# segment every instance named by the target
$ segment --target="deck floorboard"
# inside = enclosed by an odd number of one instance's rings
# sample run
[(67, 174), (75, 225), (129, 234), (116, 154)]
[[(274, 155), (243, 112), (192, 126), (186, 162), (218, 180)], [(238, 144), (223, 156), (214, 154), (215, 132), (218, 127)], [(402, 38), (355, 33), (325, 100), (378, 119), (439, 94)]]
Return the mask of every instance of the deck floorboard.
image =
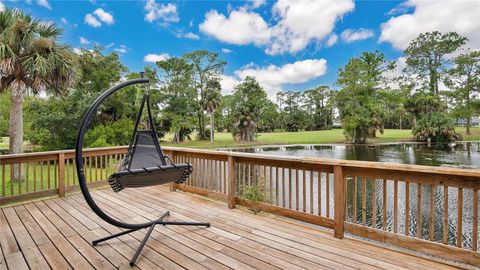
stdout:
[(0, 269), (160, 269), (368, 269), (458, 269), (451, 265), (438, 261), (352, 238), (337, 239), (328, 231), (311, 227), (297, 221), (264, 213), (255, 214), (245, 209), (227, 209), (226, 204), (202, 197), (181, 192), (170, 192), (165, 186), (125, 190), (117, 194), (108, 189), (91, 191), (96, 202), (112, 216), (127, 222), (143, 222), (157, 218), (166, 210), (172, 213), (166, 220), (197, 221), (207, 221), (212, 223), (211, 228), (172, 226), (157, 226), (134, 267), (127, 265), (147, 230), (142, 230), (106, 242), (93, 247), (90, 242), (97, 238), (122, 231), (103, 221), (90, 210), (81, 194), (72, 194), (62, 198), (58, 198), (2, 208), (0, 212)]

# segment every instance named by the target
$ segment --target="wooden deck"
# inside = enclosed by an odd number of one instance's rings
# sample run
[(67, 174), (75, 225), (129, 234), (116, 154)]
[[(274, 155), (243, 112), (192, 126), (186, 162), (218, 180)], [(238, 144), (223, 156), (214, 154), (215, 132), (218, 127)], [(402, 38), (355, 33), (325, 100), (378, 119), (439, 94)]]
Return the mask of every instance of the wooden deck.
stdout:
[[(244, 209), (227, 209), (226, 204), (181, 192), (169, 192), (166, 186), (124, 190), (116, 195), (109, 189), (103, 189), (92, 192), (95, 199), (105, 210), (120, 219), (136, 222), (157, 218), (163, 211), (171, 210), (169, 220), (208, 221), (213, 224), (210, 228), (170, 226), (157, 226), (137, 262), (136, 269), (323, 269), (456, 269), (448, 265), (347, 237), (342, 240), (334, 238), (332, 233), (307, 227), (296, 221), (268, 214), (256, 214)], [(111, 269), (115, 268), (130, 269), (129, 261), (147, 230), (142, 230), (107, 242), (94, 247), (90, 245), (91, 240), (121, 231), (99, 219), (88, 207), (80, 193), (64, 197), (45, 200), (1, 209), (0, 214), (0, 269), (69, 269)]]

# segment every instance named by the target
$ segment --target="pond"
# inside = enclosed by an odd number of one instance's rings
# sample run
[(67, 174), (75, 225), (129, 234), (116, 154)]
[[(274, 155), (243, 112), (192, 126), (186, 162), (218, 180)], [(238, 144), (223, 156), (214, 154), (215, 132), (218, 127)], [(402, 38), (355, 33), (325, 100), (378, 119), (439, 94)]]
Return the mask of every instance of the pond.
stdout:
[[(355, 160), (436, 166), (444, 166), (475, 169), (480, 169), (480, 141), (473, 142), (463, 142), (430, 149), (426, 144), (406, 143), (368, 145), (342, 145), (338, 144), (322, 145), (269, 146), (243, 149), (228, 149), (234, 151), (273, 155), (296, 156), (309, 156), (325, 158)], [(457, 205), (459, 192), (457, 188), (430, 187), (429, 185), (421, 185), (420, 219), (422, 238), (430, 239), (430, 230), (429, 225), (430, 201), (433, 197), (434, 217), (433, 215), (434, 231), (433, 237), (435, 242), (442, 242), (443, 236), (443, 217), (444, 209), (443, 198), (448, 192), (448, 242), (454, 246), (457, 241)], [(333, 198), (330, 199), (328, 212), (326, 208), (325, 194), (328, 188), (330, 194), (334, 194), (332, 181), (326, 187), (326, 173), (315, 173), (311, 178), (307, 174), (305, 186), (306, 193), (302, 195), (303, 185), (300, 180), (299, 193), (293, 185), (291, 203), (287, 197), (282, 203), (282, 197), (276, 198), (280, 205), (291, 205), (295, 209), (295, 202), (302, 201), (304, 195), (307, 202), (310, 201), (310, 189), (312, 189), (313, 200), (318, 201), (320, 191), (321, 204), (307, 205), (305, 210), (310, 213), (310, 206), (314, 214), (333, 213)], [(409, 217), (409, 230), (408, 235), (415, 237), (417, 233), (418, 215), (418, 185), (413, 183), (409, 185), (409, 201), (410, 207), (407, 215), (405, 205), (407, 188), (405, 181), (398, 181), (398, 217), (398, 233), (405, 234), (405, 216)], [(365, 179), (366, 195), (366, 225), (382, 229), (383, 203), (383, 179)], [(362, 206), (363, 180), (359, 178), (356, 182), (356, 196), (354, 196), (354, 179), (347, 179), (347, 221), (362, 224)], [(472, 247), (473, 217), (473, 189), (463, 189), (462, 242), (464, 248)], [(393, 195), (388, 195), (386, 203), (386, 230), (393, 232), (394, 222), (393, 212), (394, 208), (394, 202)], [(394, 194), (394, 181), (386, 180), (386, 194)], [(285, 191), (288, 195), (289, 184), (280, 183), (278, 193), (281, 194)], [(372, 199), (376, 202), (375, 216), (373, 214)], [(280, 170), (280, 178), (289, 172)], [(352, 206), (356, 197), (356, 211)], [(292, 171), (292, 178), (296, 177), (296, 171)], [(329, 179), (334, 179), (332, 174)], [(313, 179), (311, 184), (308, 179)], [(303, 210), (301, 204), (299, 208)]]
[(275, 146), (268, 146), (252, 148), (234, 149), (229, 150), (252, 153), (275, 155), (300, 156), (305, 156), (338, 159), (355, 160), (408, 164), (412, 164), (432, 166), (447, 166), (454, 167), (480, 169), (480, 141), (472, 142), (458, 142), (454, 144), (438, 146), (434, 148), (429, 147), (425, 144), (415, 143), (400, 143), (386, 144), (364, 145), (348, 145), (338, 144)]

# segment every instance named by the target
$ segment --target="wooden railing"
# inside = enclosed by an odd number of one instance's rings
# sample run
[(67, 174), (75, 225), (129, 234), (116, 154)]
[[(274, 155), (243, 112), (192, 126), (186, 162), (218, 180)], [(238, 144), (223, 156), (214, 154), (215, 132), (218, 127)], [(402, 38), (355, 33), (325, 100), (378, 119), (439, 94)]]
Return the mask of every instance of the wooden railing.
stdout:
[[(175, 148), (164, 147), (164, 152), (178, 162), (190, 162), (196, 169), (183, 185), (171, 185), (171, 191), (177, 189), (212, 197), (227, 202), (230, 208), (240, 205), (259, 211), (264, 211), (333, 229), (335, 237), (343, 238), (346, 233), (474, 265), (480, 265), (478, 230), (479, 230), (478, 215), (480, 180), (480, 170), (422, 166), (300, 157), (271, 156), (243, 153)], [(74, 155), (73, 150), (20, 155), (0, 156), (1, 197), (0, 204), (4, 204), (51, 195), (64, 196), (66, 192), (74, 191), (78, 188), (73, 161)], [(87, 180), (91, 186), (102, 186), (110, 173), (114, 171), (118, 163), (126, 152), (126, 147), (87, 149), (83, 155)], [(12, 169), (20, 170), (23, 181), (10, 181), (14, 175)]]

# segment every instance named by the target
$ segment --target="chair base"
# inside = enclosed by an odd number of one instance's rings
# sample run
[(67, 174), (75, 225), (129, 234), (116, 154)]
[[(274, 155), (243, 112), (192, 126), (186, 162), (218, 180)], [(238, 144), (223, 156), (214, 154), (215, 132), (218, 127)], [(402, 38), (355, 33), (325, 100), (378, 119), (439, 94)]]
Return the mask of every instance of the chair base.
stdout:
[(194, 222), (189, 222), (167, 221), (162, 220), (166, 217), (171, 213), (168, 211), (163, 214), (160, 218), (154, 221), (151, 226), (143, 228), (133, 229), (123, 231), (119, 233), (115, 234), (102, 238), (92, 241), (92, 245), (95, 246), (99, 243), (121, 236), (127, 234), (134, 232), (141, 229), (149, 228), (149, 229), (139, 246), (130, 262), (130, 266), (134, 266), (137, 259), (156, 225), (169, 225), (192, 226), (201, 226), (210, 227), (210, 223)]

